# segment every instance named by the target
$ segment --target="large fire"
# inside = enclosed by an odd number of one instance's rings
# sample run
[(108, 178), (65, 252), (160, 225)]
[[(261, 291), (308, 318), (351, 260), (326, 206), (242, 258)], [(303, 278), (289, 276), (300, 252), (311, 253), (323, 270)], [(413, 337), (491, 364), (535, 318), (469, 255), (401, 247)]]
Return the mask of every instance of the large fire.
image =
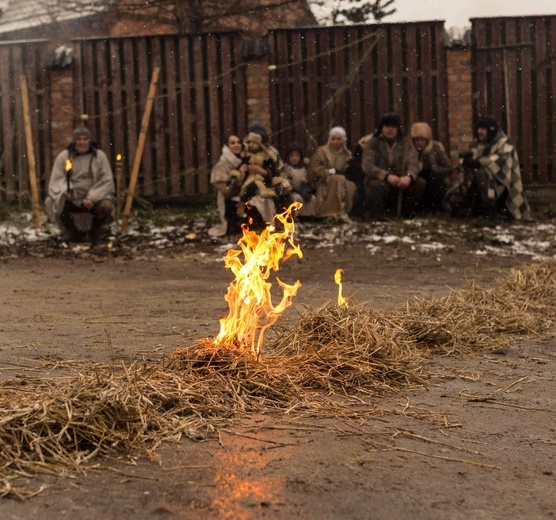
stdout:
[(283, 213), (276, 215), (277, 226), (269, 225), (259, 234), (244, 227), (242, 236), (238, 242), (240, 249), (229, 250), (225, 258), (225, 266), (231, 270), (235, 278), (229, 286), (226, 297), (229, 307), (229, 315), (220, 321), (220, 331), (216, 339), (216, 344), (241, 350), (250, 350), (255, 357), (260, 356), (265, 329), (269, 328), (290, 304), (301, 284), (299, 280), (291, 285), (284, 283), (276, 276), (276, 281), (283, 292), (282, 299), (278, 305), (273, 305), (270, 291), (272, 286), (268, 279), (272, 271), (278, 271), (281, 263), (293, 256), (303, 257), (300, 247), (294, 243), (293, 237), (295, 228), (292, 212), (301, 208), (301, 203), (294, 203)]

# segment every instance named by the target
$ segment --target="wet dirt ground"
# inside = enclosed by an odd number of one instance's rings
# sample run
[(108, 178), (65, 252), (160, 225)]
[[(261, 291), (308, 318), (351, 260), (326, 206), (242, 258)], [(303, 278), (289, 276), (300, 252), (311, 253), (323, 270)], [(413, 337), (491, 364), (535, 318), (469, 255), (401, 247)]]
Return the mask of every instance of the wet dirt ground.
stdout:
[[(431, 358), (434, 375), (429, 386), (375, 399), (380, 412), (349, 419), (318, 419), (292, 414), (258, 415), (235, 420), (205, 440), (168, 443), (158, 450), (159, 462), (141, 458), (134, 462), (98, 460), (85, 474), (67, 472), (59, 476), (39, 476), (31, 480), (32, 488), (43, 492), (25, 501), (2, 499), (2, 519), (149, 519), (153, 518), (221, 519), (463, 519), (552, 518), (556, 516), (556, 330), (550, 329), (527, 337), (517, 336), (496, 351), (455, 358)], [(224, 295), (232, 277), (221, 260), (229, 245), (225, 241), (211, 242), (200, 228), (190, 227), (149, 231), (102, 250), (66, 246), (47, 236), (35, 241), (16, 237), (1, 248), (2, 318), (0, 325), (0, 378), (24, 378), (37, 372), (42, 360), (108, 362), (112, 357), (123, 362), (153, 358), (218, 333), (218, 320), (228, 313)], [(511, 268), (556, 255), (553, 222), (485, 229), (444, 222), (400, 224), (386, 223), (323, 228), (312, 224), (301, 225), (302, 259), (291, 258), (283, 267), (279, 276), (288, 283), (300, 279), (302, 288), (279, 323), (287, 327), (306, 306), (315, 309), (336, 298), (335, 269), (344, 268), (344, 294), (386, 311), (416, 297), (431, 298), (448, 294), (450, 287), (465, 287), (472, 280), (481, 287), (491, 286)]]

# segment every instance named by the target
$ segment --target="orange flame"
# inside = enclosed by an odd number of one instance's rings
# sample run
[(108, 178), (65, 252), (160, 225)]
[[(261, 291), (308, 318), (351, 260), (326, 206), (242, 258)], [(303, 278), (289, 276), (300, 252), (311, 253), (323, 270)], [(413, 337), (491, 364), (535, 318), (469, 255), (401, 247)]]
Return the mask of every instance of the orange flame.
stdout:
[[(220, 321), (220, 331), (215, 343), (243, 350), (249, 349), (256, 358), (260, 355), (264, 331), (271, 326), (290, 304), (301, 284), (298, 279), (293, 285), (286, 284), (276, 277), (276, 281), (283, 291), (282, 299), (277, 306), (273, 306), (270, 291), (272, 284), (267, 281), (272, 271), (279, 271), (279, 262), (288, 260), (292, 255), (303, 256), (300, 247), (293, 242), (295, 227), (291, 211), (301, 208), (301, 203), (293, 203), (286, 211), (275, 216), (279, 226), (284, 231), (279, 231), (272, 225), (267, 226), (259, 235), (243, 226), (243, 235), (238, 242), (240, 249), (229, 250), (224, 259), (226, 268), (230, 268), (235, 277), (229, 287), (225, 298), (229, 305), (229, 315)], [(243, 261), (239, 256), (243, 254)]]
[(340, 268), (335, 272), (334, 278), (337, 285), (338, 284), (339, 288), (338, 295), (338, 300), (337, 305), (340, 307), (348, 307), (347, 299), (342, 296), (342, 275), (344, 272), (344, 270)]
[(70, 171), (72, 168), (72, 163), (70, 159), (68, 158), (65, 163), (65, 168), (66, 172)]

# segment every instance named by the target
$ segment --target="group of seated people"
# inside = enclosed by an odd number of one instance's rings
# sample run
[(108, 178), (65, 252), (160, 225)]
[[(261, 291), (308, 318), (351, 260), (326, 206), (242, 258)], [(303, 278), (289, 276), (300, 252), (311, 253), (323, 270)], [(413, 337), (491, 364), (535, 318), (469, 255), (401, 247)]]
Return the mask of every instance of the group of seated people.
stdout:
[(394, 217), (412, 218), (421, 213), (448, 211), (455, 216), (479, 217), (492, 222), (500, 216), (517, 220), (530, 218), (529, 207), (524, 195), (517, 152), (494, 118), (486, 115), (477, 122), (474, 140), (455, 168), (460, 178), (455, 180), (453, 164), (440, 142), (433, 140), (431, 127), (424, 121), (412, 124), (408, 138), (404, 133), (400, 116), (390, 112), (381, 118), (374, 133), (361, 137), (352, 153), (348, 148), (346, 131), (337, 125), (329, 131), (328, 142), (316, 150), (308, 161), (301, 146), (293, 145), (287, 150), (283, 162), (278, 151), (270, 144), (267, 129), (257, 124), (251, 125), (244, 140), (233, 134), (227, 137), (220, 159), (211, 172), (211, 183), (216, 190), (220, 222), (209, 230), (211, 237), (238, 234), (242, 223), (257, 231), (272, 221), (275, 214), (282, 211), (295, 201), (303, 203), (297, 217), (327, 218), (349, 223), (355, 218), (373, 220)]

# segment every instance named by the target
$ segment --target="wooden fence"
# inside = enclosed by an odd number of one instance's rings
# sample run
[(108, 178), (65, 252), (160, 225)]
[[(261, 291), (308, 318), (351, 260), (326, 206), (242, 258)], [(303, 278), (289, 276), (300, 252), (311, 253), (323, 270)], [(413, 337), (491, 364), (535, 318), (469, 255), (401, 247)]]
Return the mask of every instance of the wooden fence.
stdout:
[(85, 40), (76, 42), (78, 51), (74, 68), (76, 90), (75, 112), (89, 115), (89, 126), (100, 141), (103, 148), (110, 151), (113, 160), (117, 153), (122, 153), (128, 174), (135, 152), (152, 72), (156, 66), (161, 69), (138, 182), (138, 194), (149, 199), (166, 199), (209, 194), (211, 190), (209, 179), (211, 167), (219, 158), (224, 137), (231, 131), (246, 130), (246, 82), (239, 35), (231, 33), (195, 36), (155, 36), (149, 37)]
[(525, 183), (545, 184), (556, 180), (556, 16), (548, 17), (518, 17), (494, 19), (472, 19), (474, 75), (473, 82), (476, 99), (474, 109), (475, 115), (493, 114), (516, 144), (522, 165)]
[[(32, 133), (35, 159), (38, 173), (51, 163), (50, 150), (50, 126), (48, 106), (49, 99), (48, 76), (44, 66), (47, 58), (47, 47), (44, 41), (20, 42), (0, 43), (0, 189), (4, 200), (26, 200), (29, 196), (28, 168), (20, 82), (21, 76), (25, 75), (27, 81), (30, 113), (32, 118)], [(44, 183), (44, 179), (39, 178), (39, 182)]]
[(374, 131), (378, 119), (387, 112), (395, 112), (401, 115), (406, 131), (414, 121), (428, 121), (436, 138), (448, 144), (446, 59), (443, 22), (420, 22), (418, 23), (374, 25), (273, 31), (270, 35), (272, 74), (271, 104), (274, 135), (280, 149), (285, 149), (290, 142), (302, 143), (309, 151), (326, 142), (329, 129), (337, 124), (346, 128), (352, 146), (362, 136)]
[[(74, 42), (74, 61), (69, 70), (73, 107), (63, 116), (78, 124), (80, 114), (88, 114), (88, 125), (114, 162), (117, 153), (124, 156), (124, 170), (129, 177), (138, 140), (143, 112), (153, 69), (160, 66), (161, 71), (138, 182), (138, 195), (151, 200), (166, 200), (210, 195), (210, 170), (219, 158), (223, 138), (231, 131), (244, 133), (257, 100), (249, 100), (247, 87), (266, 66), (264, 57), (252, 69), (243, 57), (243, 39), (237, 32), (191, 36), (179, 35), (79, 40)], [(413, 121), (424, 120), (431, 124), (435, 137), (448, 146), (446, 49), (442, 22), (421, 22), (417, 23), (278, 30), (269, 33), (268, 76), (260, 80), (269, 86), (269, 101), (274, 142), (282, 153), (293, 141), (305, 146), (308, 152), (325, 142), (331, 125), (345, 126), (352, 147), (361, 136), (374, 131), (377, 120), (388, 110), (399, 113), (407, 130)], [(556, 25), (556, 17), (473, 19), (473, 72), (474, 102), (469, 108), (476, 115), (490, 113), (497, 117), (517, 144), (526, 183), (543, 184), (556, 182)], [(42, 199), (44, 195), (53, 160), (52, 131), (60, 132), (61, 116), (55, 118), (55, 107), (61, 104), (49, 68), (48, 41), (0, 43), (0, 189), (4, 200), (25, 200), (28, 196), (28, 171), (19, 79), (25, 73), (29, 85), (31, 122)]]

